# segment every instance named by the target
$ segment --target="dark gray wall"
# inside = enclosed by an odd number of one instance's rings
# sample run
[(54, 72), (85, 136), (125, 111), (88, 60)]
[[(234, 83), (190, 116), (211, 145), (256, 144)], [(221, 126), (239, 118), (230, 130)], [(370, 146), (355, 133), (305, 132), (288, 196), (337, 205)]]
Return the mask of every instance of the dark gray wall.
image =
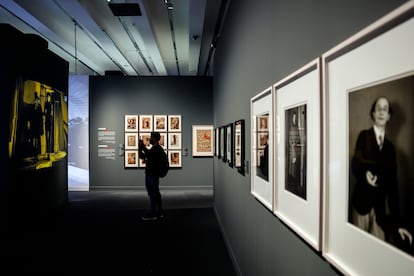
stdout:
[(104, 127), (116, 132), (116, 145), (124, 144), (124, 114), (159, 115), (167, 115), (180, 114), (182, 118), (182, 147), (188, 149), (188, 156), (182, 156), (182, 168), (171, 168), (167, 176), (161, 180), (160, 184), (163, 188), (174, 189), (213, 189), (213, 158), (195, 158), (191, 156), (192, 150), (192, 125), (203, 124), (213, 125), (213, 82), (211, 77), (140, 77), (106, 76), (104, 77), (91, 77), (89, 84), (90, 94), (89, 99), (90, 167), (90, 188), (135, 188), (144, 189), (144, 169), (140, 168), (136, 169), (124, 169), (124, 156), (117, 155), (115, 160), (108, 160), (98, 157), (98, 127)]
[[(361, 1), (357, 0), (342, 1), (336, 0), (297, 0), (293, 1), (273, 0), (241, 0), (230, 2), (215, 57), (214, 102), (214, 125), (219, 126), (242, 118), (246, 119), (246, 148), (250, 149), (250, 98), (293, 72), (397, 7), (406, 1), (372, 0)], [(215, 207), (229, 246), (240, 271), (243, 276), (278, 275), (337, 275), (336, 270), (292, 231), (257, 201), (250, 193), (250, 174), (243, 176), (216, 158), (214, 163)], [(248, 150), (245, 158), (251, 158)]]

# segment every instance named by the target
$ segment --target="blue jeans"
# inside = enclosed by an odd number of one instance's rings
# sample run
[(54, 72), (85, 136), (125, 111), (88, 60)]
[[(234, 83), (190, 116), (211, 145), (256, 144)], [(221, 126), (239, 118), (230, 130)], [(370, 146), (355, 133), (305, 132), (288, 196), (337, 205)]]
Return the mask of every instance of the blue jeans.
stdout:
[(161, 194), (159, 188), (159, 177), (155, 176), (147, 175), (145, 177), (145, 183), (148, 194), (150, 201), (151, 207), (151, 211), (152, 215), (159, 215), (162, 211), (162, 203)]

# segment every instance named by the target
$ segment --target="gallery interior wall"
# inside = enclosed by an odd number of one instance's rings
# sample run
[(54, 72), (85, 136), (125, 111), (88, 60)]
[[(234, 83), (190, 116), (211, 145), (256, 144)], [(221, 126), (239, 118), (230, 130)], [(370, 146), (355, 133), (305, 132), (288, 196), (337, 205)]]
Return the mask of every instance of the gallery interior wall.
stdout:
[[(355, 0), (345, 1), (318, 0), (312, 1), (303, 0), (291, 1), (276, 0), (272, 1), (262, 0), (254, 1), (243, 0), (230, 2), (215, 56), (214, 99), (214, 126), (220, 126), (241, 119), (246, 119), (246, 159), (250, 163), (250, 99), (257, 94), (305, 65), (405, 2), (401, 1), (374, 0), (364, 1)], [(215, 208), (233, 259), (241, 275), (336, 275), (337, 271), (312, 248), (251, 195), (250, 190), (250, 172), (243, 176), (216, 158), (214, 164), (214, 194)]]
[[(140, 115), (181, 115), (182, 125), (182, 168), (171, 168), (167, 176), (160, 181), (160, 189), (175, 189), (186, 190), (202, 189), (213, 190), (213, 157), (192, 157), (192, 125), (213, 125), (213, 81), (211, 77), (154, 77), (92, 76), (89, 81), (89, 117), (90, 181), (89, 185), (90, 190), (102, 188), (145, 189), (143, 168), (124, 168), (124, 157), (119, 146), (124, 144), (124, 116), (133, 114)], [(115, 132), (115, 145), (116, 155), (114, 159), (106, 159), (98, 156), (98, 128), (105, 128)]]

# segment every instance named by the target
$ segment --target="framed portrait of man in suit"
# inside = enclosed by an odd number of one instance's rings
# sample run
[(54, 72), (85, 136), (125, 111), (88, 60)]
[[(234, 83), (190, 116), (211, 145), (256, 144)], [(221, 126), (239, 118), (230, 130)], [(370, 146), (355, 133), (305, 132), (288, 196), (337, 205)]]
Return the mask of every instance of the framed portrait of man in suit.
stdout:
[(324, 191), (324, 237), (323, 256), (345, 274), (374, 275), (384, 275), (396, 273), (403, 275), (411, 275), (414, 270), (414, 251), (413, 246), (414, 224), (414, 209), (412, 205), (414, 194), (412, 187), (414, 176), (414, 146), (412, 140), (414, 129), (414, 50), (414, 1), (409, 1), (324, 54), (322, 58), (324, 94), (324, 109), (326, 126)]

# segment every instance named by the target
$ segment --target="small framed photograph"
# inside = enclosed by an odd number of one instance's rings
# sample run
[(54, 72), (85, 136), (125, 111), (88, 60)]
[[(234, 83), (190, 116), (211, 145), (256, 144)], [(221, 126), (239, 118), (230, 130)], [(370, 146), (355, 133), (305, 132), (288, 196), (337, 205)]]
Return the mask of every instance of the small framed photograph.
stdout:
[(181, 116), (182, 115), (168, 115), (168, 131), (171, 132), (181, 132), (182, 127)]
[(168, 149), (181, 149), (182, 147), (182, 134), (180, 133), (168, 133)]
[(124, 128), (125, 132), (137, 132), (138, 130), (138, 115), (125, 115), (124, 118)]
[(155, 131), (162, 132), (166, 132), (167, 130), (167, 115), (154, 115), (154, 125), (153, 130)]
[(222, 125), (219, 129), (219, 158), (221, 158), (224, 163), (226, 161), (225, 148), (225, 127), (223, 126)]
[(414, 0), (406, 3), (327, 52), (322, 56), (323, 76), (326, 122), (325, 162), (324, 203), (325, 216), (323, 256), (345, 274), (362, 275), (412, 275), (414, 270), (414, 235), (413, 210), (414, 194), (413, 184), (414, 174), (414, 149), (413, 145), (414, 121)]
[(233, 143), (234, 145), (233, 138), (233, 123), (226, 125), (226, 163), (231, 167), (233, 167), (234, 164), (232, 163), (234, 162), (233, 157)]
[(268, 209), (273, 210), (273, 202), (274, 198), (273, 194), (274, 190), (273, 183), (273, 161), (274, 163), (273, 152), (273, 108), (272, 87), (269, 87), (252, 98), (250, 103), (251, 119), (251, 139), (252, 143), (251, 154), (251, 194)]
[(139, 131), (142, 132), (149, 132), (153, 131), (153, 116), (151, 115), (139, 115)]
[(219, 148), (220, 143), (219, 140), (220, 142), (219, 138), (220, 140), (219, 128), (217, 127), (216, 126), (215, 131), (214, 140), (215, 138), (214, 152), (215, 156), (219, 158), (220, 157)]
[(125, 153), (125, 160), (124, 164), (125, 168), (134, 167), (138, 167), (138, 162), (139, 158), (138, 155), (138, 151), (136, 150), (126, 150)]
[(170, 167), (182, 167), (182, 154), (181, 150), (168, 150), (168, 155)]
[(147, 149), (150, 149), (152, 146), (150, 142), (151, 133), (140, 133), (139, 136), (141, 140), (142, 140), (144, 144)]
[(168, 140), (167, 133), (163, 132), (165, 133), (160, 133), (160, 137), (161, 135), (159, 143), (164, 150), (166, 150), (168, 147)]
[(125, 135), (125, 149), (138, 149), (138, 133), (132, 133), (126, 132)]
[(266, 132), (269, 130), (269, 117), (266, 115), (260, 116), (260, 114), (257, 118), (257, 131), (261, 131)]
[(269, 135), (268, 131), (259, 131), (261, 132), (257, 132), (257, 148), (260, 149), (264, 149), (266, 146), (268, 142), (268, 135)]
[(192, 156), (204, 156), (209, 157), (213, 156), (213, 126), (211, 125), (193, 125), (192, 128)]
[(245, 139), (244, 134), (245, 136), (244, 129), (244, 120), (242, 119), (237, 121), (234, 124), (234, 155), (233, 153), (234, 159), (234, 167), (237, 168), (238, 172), (244, 175), (244, 165), (245, 155), (244, 151), (245, 151), (244, 147)]

